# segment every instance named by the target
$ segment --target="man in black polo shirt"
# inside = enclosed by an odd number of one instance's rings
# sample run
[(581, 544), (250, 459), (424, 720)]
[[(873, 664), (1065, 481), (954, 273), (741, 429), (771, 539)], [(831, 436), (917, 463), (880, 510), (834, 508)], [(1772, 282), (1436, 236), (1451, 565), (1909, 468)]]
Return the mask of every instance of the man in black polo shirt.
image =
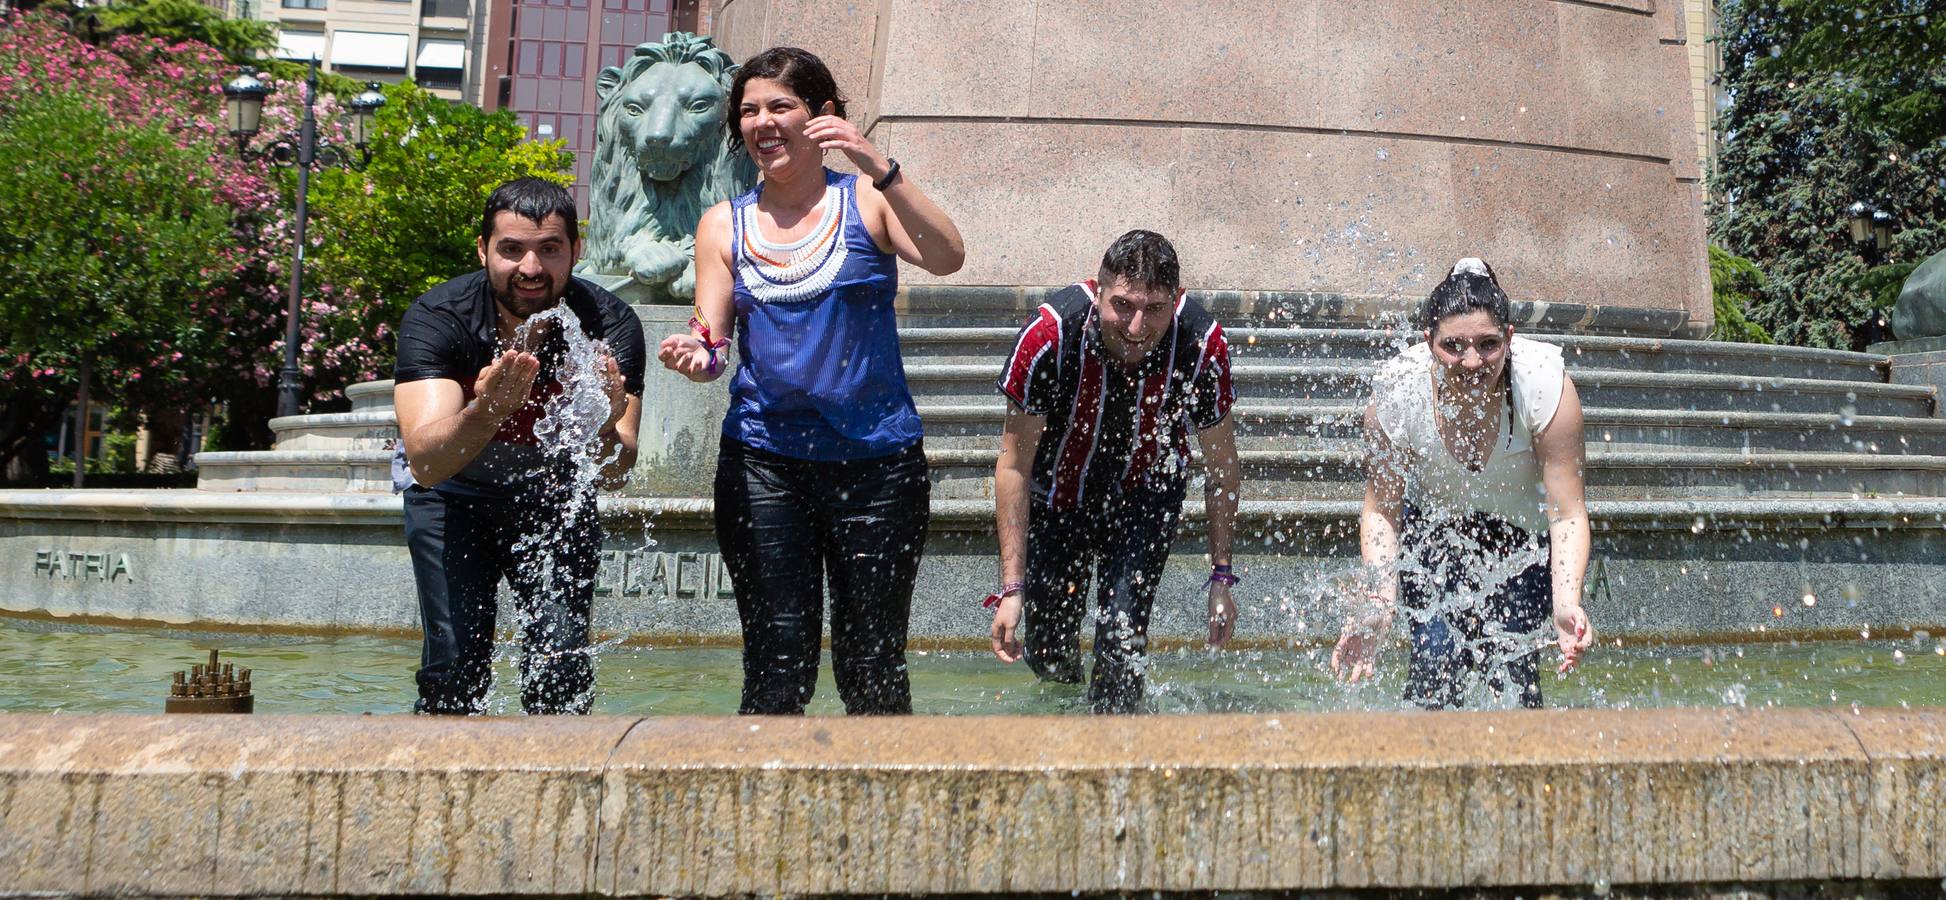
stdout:
[(1211, 574), (1208, 583), (1209, 645), (1219, 646), (1231, 636), (1236, 618), (1230, 551), (1240, 480), (1230, 408), (1235, 400), (1227, 343), (1215, 318), (1181, 292), (1178, 261), (1171, 243), (1156, 233), (1138, 230), (1122, 235), (1106, 252), (1097, 277), (1057, 292), (1023, 328), (997, 386), (1010, 403), (995, 478), (1002, 587), (988, 602), (998, 606), (992, 626), (993, 651), (1007, 663), (1025, 656), (1038, 677), (1069, 683), (1082, 681), (1079, 629), (1093, 575), (1099, 578), (1091, 701), (1096, 712), (1133, 712), (1143, 697), (1147, 627), (1156, 591), (1175, 535), (1189, 475), (1191, 427), (1203, 451)]
[(394, 480), (404, 492), (405, 528), (415, 572), (424, 632), (417, 712), (475, 714), (484, 712), (491, 675), (497, 584), (504, 576), (513, 590), (525, 649), (520, 665), (523, 708), (530, 713), (587, 713), (593, 696), (593, 667), (587, 648), (594, 577), (603, 536), (592, 485), (577, 484), (569, 455), (545, 449), (535, 430), (547, 399), (562, 393), (567, 336), (552, 318), (524, 336), (518, 331), (532, 316), (565, 304), (586, 336), (606, 343), (599, 374), (608, 410), (592, 449), (602, 464), (595, 483), (607, 489), (620, 486), (635, 461), (646, 346), (638, 318), (621, 299), (569, 274), (581, 251), (573, 199), (565, 189), (539, 178), (521, 178), (498, 187), (487, 200), (477, 245), (483, 269), (448, 281), (416, 299), (398, 331), (395, 400), (401, 439)]

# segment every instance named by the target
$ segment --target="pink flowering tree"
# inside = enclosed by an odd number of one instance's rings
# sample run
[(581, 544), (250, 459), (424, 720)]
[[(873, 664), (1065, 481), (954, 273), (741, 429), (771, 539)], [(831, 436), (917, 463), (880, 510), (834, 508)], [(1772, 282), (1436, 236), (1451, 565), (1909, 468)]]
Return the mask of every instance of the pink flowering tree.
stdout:
[[(75, 396), (84, 366), (91, 374), (92, 394), (130, 418), (155, 410), (222, 404), (228, 411), (226, 450), (267, 446), (284, 348), (286, 297), (293, 254), (295, 171), (240, 159), (225, 126), (221, 84), (234, 72), (208, 43), (124, 28), (95, 46), (76, 38), (63, 13), (22, 14), (0, 28), (0, 407), (0, 468), (16, 458), (41, 467), (40, 440)], [(328, 170), (313, 176), (306, 282), (300, 316), (300, 365), (312, 410), (340, 407), (346, 385), (389, 375), (395, 325), (409, 301), (439, 280), (477, 268), (471, 238), (485, 194), (502, 181), (528, 173), (569, 181), (572, 161), (559, 142), (529, 142), (512, 115), (452, 104), (408, 84), (390, 87), (367, 171)], [(266, 103), (258, 145), (299, 130), (303, 85), (285, 77)], [(318, 99), (319, 139), (350, 147), (339, 100), (328, 92)]]
[(99, 48), (71, 37), (56, 14), (29, 14), (0, 29), (0, 404), (0, 466), (20, 457), (36, 470), (39, 437), (53, 426), (86, 370), (99, 395), (128, 414), (209, 394), (209, 386), (236, 373), (224, 364), (224, 347), (246, 332), (235, 327), (239, 305), (248, 302), (253, 235), (240, 229), (279, 197), (272, 182), (239, 169), (218, 134), (220, 56), (208, 46), (121, 35)]

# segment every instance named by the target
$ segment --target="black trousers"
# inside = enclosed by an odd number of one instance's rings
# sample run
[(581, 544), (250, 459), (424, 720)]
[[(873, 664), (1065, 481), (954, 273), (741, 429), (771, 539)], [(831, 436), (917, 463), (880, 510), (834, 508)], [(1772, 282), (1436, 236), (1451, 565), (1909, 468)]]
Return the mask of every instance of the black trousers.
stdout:
[[(1551, 546), (1547, 534), (1535, 536), (1502, 519), (1479, 512), (1463, 518), (1431, 519), (1408, 504), (1401, 519), (1402, 544), (1412, 563), (1401, 570), (1401, 599), (1411, 618), (1411, 654), (1404, 699), (1428, 709), (1461, 707), (1467, 692), (1484, 683), (1491, 692), (1517, 689), (1522, 707), (1542, 707), (1536, 633), (1552, 616)], [(1522, 554), (1538, 546), (1539, 559), (1509, 573)]]
[(802, 460), (762, 451), (725, 437), (721, 444), (714, 488), (717, 538), (736, 596), (744, 641), (741, 714), (801, 714), (814, 692), (819, 660), (826, 581), (831, 591), (831, 642), (835, 682), (849, 714), (903, 714), (912, 711), (905, 653), (911, 597), (929, 526), (930, 478), (923, 450), (918, 442), (890, 457), (830, 462)]
[(480, 714), (486, 712), (496, 626), (498, 582), (504, 577), (512, 590), (524, 650), (520, 663), (522, 706), (530, 714), (587, 713), (593, 698), (593, 665), (588, 651), (592, 595), (603, 535), (592, 495), (571, 504), (538, 487), (509, 500), (454, 497), (414, 485), (404, 494), (405, 530), (417, 584), (424, 635), (416, 712), (440, 714)]
[(1083, 680), (1079, 633), (1092, 579), (1099, 575), (1094, 651), (1095, 663), (1089, 687), (1090, 702), (1098, 714), (1137, 711), (1145, 693), (1146, 635), (1157, 588), (1178, 527), (1185, 487), (1179, 483), (1169, 490), (1118, 493), (1091, 507), (1058, 511), (1036, 500), (1029, 508), (1028, 575), (1023, 604), (1023, 641), (1029, 666), (1043, 679), (1075, 684)]

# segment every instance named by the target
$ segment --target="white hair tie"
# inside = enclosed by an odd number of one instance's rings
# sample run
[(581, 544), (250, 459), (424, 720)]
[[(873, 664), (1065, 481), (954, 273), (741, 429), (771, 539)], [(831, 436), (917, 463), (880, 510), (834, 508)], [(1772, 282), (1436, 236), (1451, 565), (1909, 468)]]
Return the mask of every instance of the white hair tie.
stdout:
[(1465, 273), (1485, 277), (1491, 277), (1486, 265), (1481, 259), (1469, 257), (1460, 259), (1454, 266), (1449, 277)]

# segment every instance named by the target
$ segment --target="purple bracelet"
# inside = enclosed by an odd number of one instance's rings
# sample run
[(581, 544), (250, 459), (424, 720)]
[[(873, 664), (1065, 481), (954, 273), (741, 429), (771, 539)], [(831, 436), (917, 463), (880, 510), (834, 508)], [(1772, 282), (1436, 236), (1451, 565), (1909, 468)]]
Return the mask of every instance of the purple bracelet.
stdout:
[(1011, 582), (1003, 585), (998, 592), (989, 595), (981, 601), (983, 608), (994, 609), (998, 608), (1006, 596), (1013, 593), (1024, 591), (1025, 582)]
[(1233, 573), (1231, 565), (1225, 564), (1212, 565), (1211, 573), (1205, 583), (1205, 587), (1215, 583), (1221, 583), (1227, 586), (1233, 586), (1239, 583), (1240, 579)]

